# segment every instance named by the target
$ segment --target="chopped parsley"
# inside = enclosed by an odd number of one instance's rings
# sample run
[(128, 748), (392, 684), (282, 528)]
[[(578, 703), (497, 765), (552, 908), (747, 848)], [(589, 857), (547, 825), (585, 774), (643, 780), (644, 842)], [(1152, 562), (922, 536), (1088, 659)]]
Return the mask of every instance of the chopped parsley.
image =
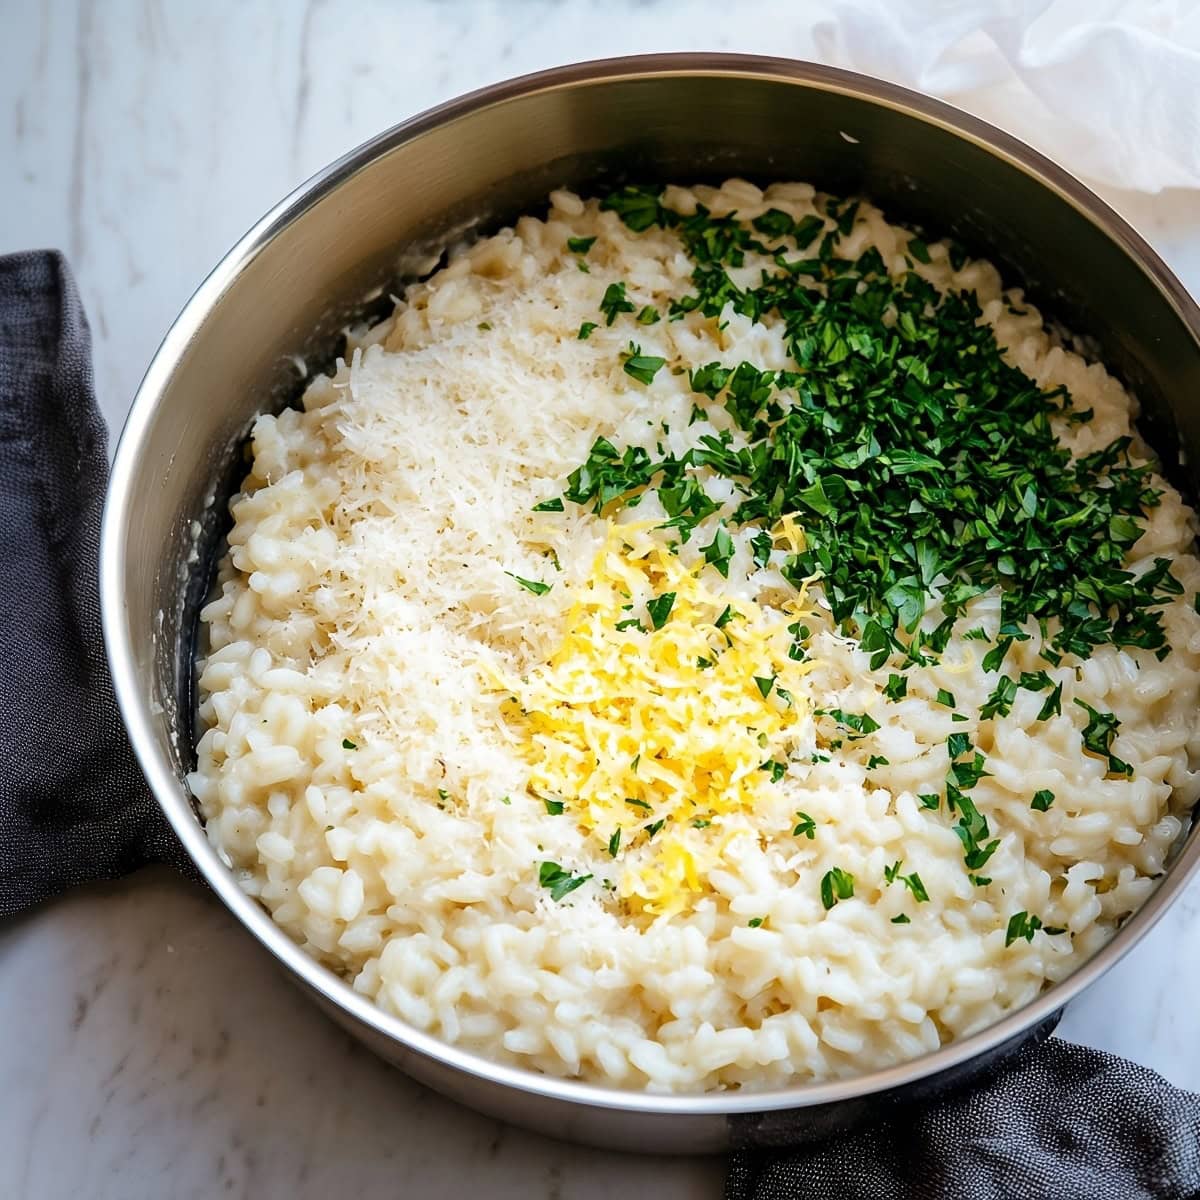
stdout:
[(626, 285), (622, 282), (609, 284), (599, 305), (600, 311), (606, 316), (606, 325), (611, 326), (621, 312), (636, 312), (636, 307), (626, 296)]
[(1073, 701), (1087, 712), (1089, 720), (1082, 734), (1083, 745), (1086, 750), (1107, 760), (1109, 772), (1119, 775), (1132, 775), (1132, 767), (1111, 752), (1111, 743), (1120, 725), (1119, 721), (1112, 712), (1103, 713), (1077, 698)]
[(907, 689), (908, 681), (906, 676), (899, 674), (891, 673), (884, 689), (884, 695), (888, 700), (898, 701), (907, 695)]
[(906, 914), (901, 913), (891, 918), (891, 923), (896, 924), (908, 924), (912, 922)]
[(999, 839), (988, 841), (990, 830), (986, 817), (975, 807), (974, 802), (951, 784), (947, 784), (947, 802), (949, 807), (960, 814), (959, 819), (953, 828), (963, 847), (965, 864), (969, 872), (978, 872), (987, 862), (999, 847)]
[(659, 322), (661, 318), (659, 312), (655, 307), (647, 305), (637, 315), (637, 323), (643, 325), (651, 325)]
[(958, 758), (972, 749), (972, 744), (970, 735), (964, 732), (952, 733), (947, 739), (946, 743), (948, 755), (952, 759)]
[(849, 713), (839, 708), (837, 709), (820, 709), (814, 710), (816, 715), (826, 715), (832, 718), (838, 723), (859, 736), (864, 736), (878, 730), (881, 726), (867, 713)]
[(712, 565), (723, 577), (727, 577), (730, 561), (734, 552), (734, 544), (728, 531), (723, 524), (719, 524), (716, 528), (712, 542), (702, 550), (706, 562)]
[(653, 625), (654, 630), (659, 630), (666, 624), (675, 603), (676, 597), (675, 592), (668, 592), (654, 598), (647, 602), (647, 612)]
[(550, 591), (553, 585), (534, 580), (530, 580), (519, 576), (506, 570), (505, 574), (512, 578), (522, 587), (535, 595), (540, 596), (544, 595)]
[(661, 357), (642, 354), (639, 346), (631, 342), (627, 351), (623, 358), (623, 368), (625, 373), (644, 385), (650, 385), (658, 371), (665, 365), (665, 359)]
[(815, 837), (815, 823), (812, 817), (802, 811), (796, 811), (797, 822), (792, 831), (792, 836), (797, 837), (803, 836), (812, 841)]
[(943, 688), (938, 688), (936, 695), (935, 702), (943, 707), (956, 708), (956, 700), (954, 694)]
[(558, 903), (566, 896), (594, 877), (590, 874), (575, 876), (566, 871), (558, 863), (547, 861), (541, 864), (539, 870), (539, 884), (550, 891), (552, 901)]
[[(699, 207), (686, 216), (665, 205), (661, 188), (626, 184), (600, 200), (635, 233), (657, 227), (675, 232), (692, 263), (690, 291), (669, 301), (668, 318), (694, 313), (719, 322), (729, 310), (754, 322), (769, 314), (780, 322), (794, 367), (763, 369), (752, 363), (697, 365), (686, 374), (693, 391), (725, 409), (734, 428), (703, 433), (683, 455), (614, 450), (615, 460), (589, 458), (583, 472), (595, 487), (574, 486), (568, 500), (633, 503), (647, 490), (685, 489), (702, 469), (732, 482), (739, 500), (727, 520), (731, 530), (770, 528), (786, 513), (798, 513), (805, 530), (805, 548), (784, 556), (779, 569), (795, 585), (817, 573), (835, 623), (869, 649), (873, 670), (893, 657), (904, 665), (924, 665), (946, 648), (956, 619), (973, 597), (996, 587), (1002, 594), (1000, 635), (987, 656), (988, 669), (1000, 669), (1012, 645), (1036, 621), (1043, 632), (1040, 653), (1052, 664), (1103, 644), (1166, 651), (1161, 605), (1183, 590), (1164, 558), (1137, 575), (1123, 565), (1159, 498), (1150, 465), (1135, 461), (1129, 436), (1074, 458), (1055, 434), (1054, 421), (1087, 422), (1064, 388), (1043, 389), (1005, 358), (973, 292), (941, 292), (912, 270), (892, 275), (875, 248), (851, 258), (838, 251), (858, 216), (856, 202), (825, 201), (825, 212), (797, 221), (776, 209), (748, 222)], [(647, 313), (628, 298), (625, 282), (610, 283), (599, 308), (610, 325), (622, 313)], [(775, 261), (756, 284), (738, 284), (730, 274), (752, 251)], [(1004, 716), (1012, 706), (1011, 680), (991, 700), (992, 716)], [(925, 241), (913, 236), (905, 247), (913, 262), (932, 261)], [(923, 618), (936, 602), (944, 616), (933, 628)], [(950, 265), (966, 263), (960, 248), (950, 246)]]
[(918, 903), (926, 902), (930, 899), (918, 873), (914, 872), (908, 875), (901, 875), (902, 860), (898, 860), (884, 869), (885, 883), (890, 885), (899, 880), (912, 894)]
[(854, 895), (854, 880), (853, 875), (835, 866), (822, 877), (820, 885), (820, 893), (823, 906), (826, 910), (832, 909), (840, 900), (849, 899)]
[(979, 779), (989, 774), (984, 768), (986, 760), (983, 754), (976, 751), (972, 760), (968, 762), (952, 762), (950, 769), (950, 775), (957, 789), (968, 790), (976, 784)]
[(564, 803), (561, 801), (544, 798), (543, 799), (546, 810), (549, 815), (561, 815), (564, 811)]
[(1012, 637), (1003, 637), (996, 644), (984, 657), (982, 661), (982, 667), (985, 672), (999, 671), (1004, 659), (1014, 640)]
[(1006, 932), (1005, 944), (1006, 948), (1022, 937), (1031, 944), (1036, 932), (1043, 926), (1039, 917), (1021, 911), (1013, 915), (1009, 920)]
[(540, 502), (532, 507), (532, 511), (537, 512), (564, 512), (564, 506), (561, 497), (556, 497)]
[(1055, 800), (1055, 796), (1053, 792), (1047, 789), (1041, 789), (1036, 792), (1033, 797), (1031, 803), (1031, 808), (1035, 810), (1044, 812), (1049, 810)]
[(586, 254), (590, 249), (597, 239), (594, 235), (591, 237), (572, 237), (567, 239), (567, 247), (570, 252), (576, 254)]
[(890, 761), (885, 756), (879, 755), (871, 755), (868, 759), (866, 766), (866, 770), (872, 770), (878, 767), (883, 766), (890, 765)]
[(785, 763), (770, 759), (760, 764), (760, 769), (769, 773), (773, 782), (777, 783), (783, 778), (786, 773), (787, 768)]
[(1053, 689), (1043, 704), (1038, 716), (1038, 720), (1045, 721), (1056, 715), (1061, 715), (1062, 709), (1062, 694), (1063, 686), (1060, 681)]
[(923, 264), (928, 264), (932, 261), (926, 244), (920, 238), (913, 238), (908, 241), (907, 246), (908, 253), (915, 259)]
[(342, 748), (348, 750), (356, 750), (358, 747), (355, 742), (348, 738), (342, 738)]
[(768, 698), (776, 682), (776, 675), (768, 677), (753, 676), (753, 680), (763, 699)]
[(748, 920), (748, 926), (751, 928), (757, 928), (763, 925), (765, 918), (760, 917), (756, 917)]
[(995, 688), (983, 705), (980, 710), (980, 718), (986, 720), (995, 717), (1003, 717), (1008, 715), (1016, 696), (1018, 688), (1017, 682), (1008, 676), (1001, 676), (998, 680)]
[(596, 322), (584, 321), (580, 326), (577, 336), (577, 340), (587, 340), (591, 334), (597, 327)]

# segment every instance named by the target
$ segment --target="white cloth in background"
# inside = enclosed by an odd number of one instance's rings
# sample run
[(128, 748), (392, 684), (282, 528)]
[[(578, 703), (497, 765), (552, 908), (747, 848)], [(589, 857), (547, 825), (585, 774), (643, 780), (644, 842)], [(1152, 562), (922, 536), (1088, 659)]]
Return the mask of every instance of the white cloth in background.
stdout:
[(868, 73), (942, 98), (1011, 132), (1087, 178), (1109, 186), (1154, 193), (1169, 187), (1200, 188), (1200, 3), (1195, 0), (835, 0), (795, 31), (816, 46), (820, 60)]

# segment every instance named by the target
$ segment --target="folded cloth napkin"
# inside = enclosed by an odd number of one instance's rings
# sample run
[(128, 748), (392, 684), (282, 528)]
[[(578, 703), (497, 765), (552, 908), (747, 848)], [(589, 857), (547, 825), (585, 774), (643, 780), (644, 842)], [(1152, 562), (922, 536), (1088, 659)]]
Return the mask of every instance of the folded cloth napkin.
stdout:
[(54, 251), (0, 256), (0, 917), (7, 916), (81, 882), (119, 877), (152, 860), (186, 865), (186, 858), (142, 778), (118, 714), (101, 637), (97, 577), (100, 520), (107, 477), (106, 432), (93, 395), (89, 331), (76, 288), (63, 257)]
[[(83, 881), (120, 876), (152, 860), (188, 867), (186, 857), (149, 794), (121, 728), (101, 642), (97, 588), (99, 522), (107, 470), (104, 429), (93, 398), (87, 325), (68, 268), (59, 254), (46, 252), (0, 257), (0, 918)], [(934, 1104), (882, 1110), (878, 1119), (804, 1148), (737, 1151), (726, 1188), (729, 1200), (914, 1200), (918, 1198), (1072, 1200), (1186, 1200), (1200, 1196), (1200, 1097), (1176, 1089), (1154, 1073), (1106, 1054), (1052, 1039), (1022, 1053), (977, 1088), (948, 1094)], [(772, 1121), (772, 1143), (786, 1139), (786, 1117)]]

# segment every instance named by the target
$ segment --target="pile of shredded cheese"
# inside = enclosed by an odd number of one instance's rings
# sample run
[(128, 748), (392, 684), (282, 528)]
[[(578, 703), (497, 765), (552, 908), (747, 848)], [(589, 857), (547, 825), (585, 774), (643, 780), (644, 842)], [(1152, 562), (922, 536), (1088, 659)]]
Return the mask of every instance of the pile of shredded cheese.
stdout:
[[(657, 915), (679, 913), (700, 893), (729, 840), (754, 828), (734, 817), (754, 818), (765, 790), (776, 787), (803, 736), (811, 737), (812, 701), (805, 684), (814, 662), (794, 657), (796, 631), (805, 612), (805, 592), (798, 592), (773, 616), (751, 600), (732, 603), (700, 581), (702, 562), (687, 568), (645, 525), (611, 525), (590, 577), (577, 591), (566, 621), (567, 633), (548, 661), (521, 678), (503, 681), (513, 698), (507, 715), (525, 733), (531, 788), (553, 804), (561, 804), (588, 834), (599, 838), (613, 856), (624, 849), (619, 895), (637, 910)], [(799, 532), (790, 518), (782, 523), (781, 538), (795, 540)]]

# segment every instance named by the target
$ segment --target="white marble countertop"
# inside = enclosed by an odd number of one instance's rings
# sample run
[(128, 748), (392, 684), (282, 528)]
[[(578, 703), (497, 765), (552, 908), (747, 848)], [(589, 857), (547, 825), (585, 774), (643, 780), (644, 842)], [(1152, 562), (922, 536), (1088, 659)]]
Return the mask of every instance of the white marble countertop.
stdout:
[[(809, 54), (812, 47), (769, 21), (756, 33), (738, 29), (724, 0), (653, 4), (622, 0), (545, 0), (274, 5), (44, 2), (8, 12), (0, 57), (0, 253), (37, 246), (62, 247), (74, 266), (92, 323), (99, 397), (110, 425), (119, 426), (153, 348), (197, 282), (254, 219), (321, 165), (376, 131), (440, 100), (502, 77), (570, 60), (637, 51), (702, 48)], [(160, 869), (114, 885), (83, 890), (0, 927), (0, 1195), (34, 1200), (62, 1197), (154, 1197), (378, 1195), (533, 1197), (590, 1200), (621, 1196), (718, 1197), (724, 1180), (721, 1162), (633, 1158), (569, 1147), (498, 1125), (439, 1100), (366, 1054), (307, 1004), (212, 899)], [(1190, 1087), (1200, 1087), (1194, 996), (1200, 987), (1200, 881), (1142, 944), (1071, 1009), (1061, 1029), (1068, 1037), (1123, 1053)], [(1200, 215), (1191, 196), (1108, 193), (1196, 293), (1200, 291)]]

